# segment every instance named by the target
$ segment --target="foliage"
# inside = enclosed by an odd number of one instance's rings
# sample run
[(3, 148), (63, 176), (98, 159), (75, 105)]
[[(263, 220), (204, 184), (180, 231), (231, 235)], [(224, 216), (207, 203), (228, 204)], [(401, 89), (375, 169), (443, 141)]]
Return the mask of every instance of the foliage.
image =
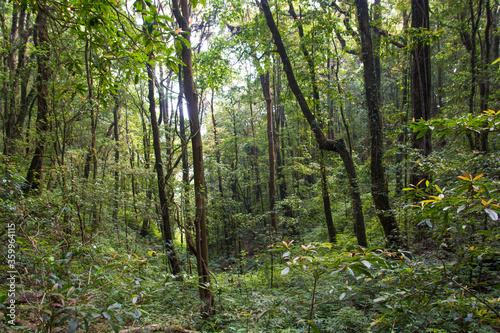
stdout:
[[(174, 23), (169, 2), (151, 1), (22, 0), (0, 2), (0, 114), (2, 149), (0, 156), (0, 243), (8, 244), (7, 223), (16, 225), (16, 326), (10, 326), (4, 313), (10, 298), (7, 285), (0, 286), (0, 331), (107, 332), (152, 325), (182, 325), (185, 330), (224, 332), (488, 332), (500, 330), (499, 256), (500, 162), (498, 158), (500, 113), (498, 109), (500, 73), (495, 45), (497, 12), (492, 2), (454, 1), (448, 3), (431, 1), (430, 29), (410, 29), (409, 2), (402, 1), (374, 3), (370, 11), (381, 18), (372, 22), (373, 33), (381, 38), (376, 51), (380, 61), (380, 111), (383, 115), (384, 163), (393, 205), (408, 251), (385, 251), (382, 231), (370, 192), (370, 156), (359, 42), (354, 3), (316, 1), (270, 3), (301, 88), (309, 103), (314, 98), (309, 65), (302, 48), (306, 47), (314, 67), (319, 94), (316, 116), (328, 138), (349, 141), (358, 178), (369, 248), (357, 247), (348, 184), (339, 156), (325, 156), (326, 181), (338, 243), (329, 245), (321, 186), (320, 155), (309, 127), (296, 105), (261, 12), (254, 1), (191, 1), (190, 37), (194, 45), (187, 45), (186, 32)], [(197, 295), (196, 261), (192, 251), (196, 211), (192, 181), (193, 165), (189, 123), (180, 124), (185, 104), (179, 91), (181, 67), (180, 54), (183, 44), (193, 51), (193, 63), (202, 129), (210, 255), (211, 290), (216, 301), (213, 316), (199, 316), (203, 306)], [(155, 173), (145, 64), (154, 65), (154, 92), (161, 115), (158, 119), (171, 225), (182, 273), (172, 277), (166, 257)], [(432, 47), (433, 119), (411, 121), (409, 54), (417, 40), (423, 40)], [(51, 41), (48, 64), (52, 72), (48, 85), (49, 133), (39, 133), (37, 126), (38, 57), (43, 49), (35, 45), (35, 19), (39, 10), (48, 13), (47, 32)], [(268, 70), (271, 77), (276, 157), (276, 205), (272, 213), (269, 208), (266, 108), (258, 76)], [(37, 140), (45, 134), (47, 143), (43, 169), (43, 185), (40, 191), (25, 196), (26, 176)], [(425, 157), (412, 146), (412, 140), (432, 132), (433, 153)], [(418, 184), (404, 184), (415, 166), (429, 177)], [(7, 247), (1, 247), (0, 279), (8, 278)], [(277, 233), (268, 226), (271, 213), (279, 215)], [(291, 19), (290, 3), (298, 10), (297, 20)], [(480, 140), (487, 140), (486, 151), (477, 148)]]

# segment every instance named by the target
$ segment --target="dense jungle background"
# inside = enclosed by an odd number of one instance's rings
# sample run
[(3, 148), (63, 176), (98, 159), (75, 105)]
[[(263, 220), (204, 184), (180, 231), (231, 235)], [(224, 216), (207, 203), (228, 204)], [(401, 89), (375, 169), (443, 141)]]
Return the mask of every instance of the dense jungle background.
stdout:
[(0, 111), (2, 123), (0, 165), (0, 332), (500, 332), (500, 184), (500, 33), (498, 0), (348, 0), (344, 1), (246, 0), (9, 0), (0, 2)]

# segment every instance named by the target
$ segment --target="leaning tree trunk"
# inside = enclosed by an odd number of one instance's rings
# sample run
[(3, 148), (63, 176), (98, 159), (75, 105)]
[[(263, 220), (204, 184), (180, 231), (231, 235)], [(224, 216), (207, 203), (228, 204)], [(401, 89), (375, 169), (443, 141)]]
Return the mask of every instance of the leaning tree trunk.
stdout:
[(388, 246), (397, 247), (402, 244), (398, 225), (393, 212), (390, 206), (388, 190), (385, 177), (385, 173), (383, 165), (383, 150), (382, 125), (379, 108), (379, 93), (378, 89), (376, 64), (373, 51), (371, 36), (371, 28), (367, 0), (354, 0), (358, 11), (359, 32), (361, 39), (361, 49), (364, 68), (364, 78), (366, 99), (368, 111), (369, 130), (371, 150), (370, 149), (371, 161), (370, 167), (371, 173), (371, 191), (378, 217), (382, 225)]
[[(199, 278), (199, 291), (200, 297), (205, 303), (202, 310), (205, 315), (210, 315), (213, 311), (214, 299), (211, 290), (207, 288), (210, 283), (208, 244), (208, 236), (206, 224), (206, 206), (205, 181), (203, 157), (203, 148), (198, 106), (198, 96), (194, 82), (192, 66), (192, 52), (190, 47), (182, 43), (182, 60), (185, 66), (183, 68), (183, 82), (184, 92), (186, 99), (191, 129), (191, 138), (193, 154), (193, 172), (195, 192), (195, 205), (196, 209), (194, 222), (195, 228), (195, 234), (197, 267)], [(190, 16), (190, 7), (187, 0), (180, 0), (180, 9), (177, 0), (172, 0), (173, 11), (177, 21), (183, 32), (183, 36), (190, 45), (190, 28), (189, 24)]]
[(26, 178), (27, 186), (23, 189), (26, 194), (33, 190), (39, 190), (41, 186), (41, 182), (43, 178), (43, 168), (47, 136), (49, 130), (48, 107), (48, 88), (51, 75), (51, 71), (49, 63), (50, 42), (47, 29), (47, 16), (43, 9), (39, 9), (36, 19), (34, 33), (35, 46), (41, 51), (37, 53), (38, 75), (37, 91), (38, 97), (38, 110), (36, 122), (36, 128), (37, 138), (35, 152)]
[(306, 100), (298, 84), (280, 34), (275, 23), (267, 0), (260, 0), (267, 24), (272, 34), (274, 41), (283, 64), (283, 68), (287, 77), (289, 86), (295, 96), (303, 114), (315, 136), (320, 149), (336, 152), (341, 156), (347, 173), (351, 191), (352, 207), (355, 220), (355, 227), (358, 244), (362, 246), (367, 246), (364, 219), (359, 189), (355, 167), (350, 154), (347, 149), (343, 140), (329, 140), (322, 131), (320, 124), (312, 113)]
[[(310, 54), (305, 44), (303, 27), (301, 22), (298, 18), (291, 1), (289, 1), (289, 12), (297, 23), (301, 45), (302, 52), (307, 61), (309, 69), (309, 72), (313, 90), (313, 98), (315, 102), (314, 107), (314, 112), (317, 114), (319, 110), (320, 100), (315, 70), (314, 58)], [(330, 243), (336, 243), (336, 230), (333, 221), (330, 201), (327, 183), (324, 156), (323, 152), (321, 152), (320, 160), (321, 178), (321, 185), (325, 216), (329, 237)]]

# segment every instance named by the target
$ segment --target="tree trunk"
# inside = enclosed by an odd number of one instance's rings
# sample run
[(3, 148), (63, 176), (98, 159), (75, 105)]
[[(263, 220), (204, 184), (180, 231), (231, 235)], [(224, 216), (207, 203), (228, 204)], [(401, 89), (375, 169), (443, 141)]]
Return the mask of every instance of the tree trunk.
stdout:
[[(407, 55), (407, 51), (405, 50), (402, 57), (403, 59), (402, 85), (401, 100), (401, 111), (404, 116), (402, 120), (402, 133), (400, 133), (397, 139), (398, 147), (398, 151), (396, 157), (396, 172), (395, 176), (396, 186), (395, 193), (396, 191), (396, 196), (401, 197), (402, 191), (406, 183), (407, 172), (406, 171), (406, 155), (405, 148), (407, 141), (407, 126), (409, 109), (408, 111), (408, 78), (409, 74), (408, 67), (406, 63)], [(405, 10), (403, 13), (403, 28), (405, 31), (408, 27), (408, 15)]]
[[(468, 0), (470, 20), (471, 30), (470, 34), (466, 31), (462, 31), (460, 35), (463, 43), (470, 56), (470, 71), (471, 75), (470, 86), (470, 90), (468, 100), (469, 113), (474, 115), (474, 103), (476, 91), (477, 77), (477, 70), (476, 65), (477, 61), (476, 56), (477, 52), (476, 48), (477, 42), (476, 35), (478, 31), (482, 10), (483, 0), (479, 0), (477, 3), (477, 16), (475, 15), (474, 6), (476, 1)], [(478, 149), (473, 137), (472, 133), (468, 132), (467, 136), (470, 148), (472, 150)]]
[(4, 155), (9, 156), (14, 145), (13, 138), (14, 127), (16, 123), (16, 84), (17, 78), (15, 72), (15, 50), (14, 43), (18, 28), (19, 14), (19, 5), (15, 3), (13, 9), (11, 25), (11, 29), (8, 40), (10, 48), (6, 57), (6, 62), (9, 73), (9, 80), (6, 80), (4, 88), (5, 95), (4, 98), (4, 137), (3, 135), (4, 143)]
[(270, 88), (270, 76), (269, 72), (260, 75), (261, 86), (266, 103), (267, 119), (268, 150), (269, 168), (269, 201), (270, 221), (270, 225), (276, 236), (277, 234), (277, 215), (275, 211), (276, 197), (276, 162), (274, 144), (274, 131), (272, 103)]
[(113, 110), (114, 128), (115, 153), (115, 167), (114, 174), (115, 188), (114, 199), (113, 216), (114, 222), (118, 221), (119, 201), (119, 162), (120, 156), (119, 133), (118, 123), (119, 117), (119, 99), (117, 95), (117, 90), (113, 94), (113, 96), (115, 101), (115, 105)]
[[(320, 102), (319, 90), (317, 84), (315, 69), (314, 59), (307, 50), (304, 39), (304, 34), (302, 25), (295, 12), (291, 1), (289, 1), (289, 11), (291, 15), (297, 23), (301, 45), (302, 52), (307, 61), (313, 90), (313, 97), (315, 101), (314, 108), (315, 113), (318, 114)], [(321, 185), (325, 216), (330, 242), (336, 243), (336, 231), (333, 223), (330, 200), (329, 197), (324, 160), (324, 155), (321, 151), (320, 161), (321, 177)]]
[(327, 178), (326, 174), (325, 161), (324, 162), (325, 157), (323, 151), (321, 151), (320, 162), (321, 179), (322, 195), (325, 213), (326, 224), (328, 229), (329, 241), (335, 244), (337, 241), (336, 236), (337, 232), (333, 221), (332, 214), (330, 199), (328, 189)]
[[(191, 128), (191, 136), (193, 155), (193, 168), (195, 192), (195, 204), (196, 208), (195, 219), (195, 227), (197, 268), (199, 277), (199, 291), (200, 297), (205, 303), (202, 311), (206, 315), (212, 314), (213, 310), (214, 300), (212, 292), (207, 287), (210, 283), (208, 243), (208, 235), (206, 225), (205, 181), (203, 157), (203, 148), (198, 108), (198, 97), (194, 81), (192, 67), (192, 50), (184, 44), (182, 46), (182, 60), (185, 66), (183, 68), (183, 80), (184, 92), (186, 99)], [(180, 0), (181, 6), (180, 9), (177, 0), (172, 0), (172, 5), (174, 14), (179, 25), (184, 32), (183, 36), (190, 45), (190, 28), (189, 24), (190, 16), (190, 7), (187, 0)]]
[[(4, 154), (8, 156), (16, 150), (15, 140), (20, 138), (23, 129), (26, 116), (28, 112), (28, 97), (27, 88), (31, 71), (30, 67), (26, 66), (26, 46), (29, 36), (30, 13), (26, 13), (26, 8), (23, 6), (19, 7), (14, 3), (11, 31), (9, 35), (9, 39), (10, 49), (6, 58), (9, 71), (9, 80), (6, 80), (5, 91), (4, 133)], [(15, 63), (15, 59), (14, 54), (18, 47), (17, 66), (14, 71)], [(19, 92), (19, 81), (20, 83), (20, 91), (19, 104), (17, 101), (17, 96)], [(17, 43), (21, 46), (16, 47)], [(16, 41), (16, 33), (18, 37)]]
[[(488, 103), (490, 95), (490, 76), (489, 69), (492, 61), (491, 57), (492, 37), (492, 25), (493, 15), (490, 0), (485, 0), (486, 21), (486, 25), (484, 29), (484, 47), (481, 47), (481, 58), (482, 62), (479, 86), (480, 102), (480, 112), (488, 110)], [(484, 153), (488, 153), (488, 132), (485, 131), (480, 134), (480, 151)]]
[[(150, 153), (150, 137), (148, 129), (146, 123), (144, 105), (142, 101), (142, 93), (141, 96), (140, 114), (143, 133), (142, 142), (143, 140), (144, 162), (144, 166), (146, 170), (150, 169), (151, 160)], [(152, 180), (149, 176), (147, 180), (146, 199), (146, 210), (147, 214), (143, 218), (143, 222), (141, 228), (141, 236), (145, 237), (149, 234), (149, 230), (150, 226), (151, 216), (149, 212), (151, 211), (152, 191), (153, 183), (152, 185)]]
[(220, 197), (223, 198), (224, 194), (223, 192), (222, 179), (220, 163), (221, 163), (221, 153), (217, 132), (217, 126), (214, 109), (214, 90), (212, 87), (211, 102), (211, 113), (213, 129), (214, 140), (215, 150), (215, 154), (217, 165), (217, 172), (218, 186)]
[(43, 178), (43, 169), (47, 137), (49, 129), (48, 106), (47, 97), (48, 99), (48, 88), (51, 77), (51, 72), (49, 64), (50, 41), (47, 30), (47, 16), (43, 9), (39, 9), (36, 19), (34, 33), (35, 46), (42, 52), (37, 53), (38, 74), (37, 91), (38, 109), (36, 123), (36, 128), (37, 138), (35, 152), (26, 178), (27, 186), (23, 189), (26, 194), (33, 190), (37, 190), (41, 189), (41, 182)]
[[(413, 119), (417, 120), (421, 119), (428, 120), (431, 118), (431, 80), (430, 45), (422, 38), (417, 41), (416, 46), (411, 50), (412, 58), (411, 74), (412, 80), (411, 98), (412, 104), (412, 113)], [(417, 29), (429, 29), (429, 9), (428, 0), (412, 0), (412, 28)], [(412, 148), (420, 152), (425, 156), (429, 155), (431, 151), (431, 137), (430, 132), (421, 138), (417, 138), (417, 133), (412, 133)], [(416, 166), (411, 169), (410, 183), (416, 185), (422, 180), (428, 178), (426, 174)]]
[(163, 225), (163, 236), (165, 244), (167, 250), (167, 254), (173, 275), (178, 275), (180, 272), (180, 268), (177, 256), (174, 248), (170, 223), (169, 206), (165, 188), (165, 181), (161, 151), (160, 137), (155, 105), (154, 82), (154, 70), (151, 64), (147, 64), (148, 82), (148, 92), (149, 108), (151, 120), (151, 124), (153, 135), (153, 143), (155, 158), (155, 167), (157, 175), (158, 190), (159, 196), (161, 213)]
[(261, 213), (265, 212), (264, 211), (264, 204), (262, 198), (262, 192), (260, 178), (260, 174), (258, 160), (258, 154), (256, 138), (255, 132), (254, 119), (253, 105), (252, 98), (250, 90), (250, 84), (248, 84), (248, 88), (250, 116), (250, 121), (252, 136), (253, 150), (251, 158), (252, 158), (252, 167), (254, 171), (256, 179), (255, 191), (255, 195), (257, 203), (260, 203), (261, 207)]
[(370, 163), (371, 177), (371, 191), (378, 217), (383, 228), (386, 239), (386, 244), (391, 247), (399, 247), (402, 243), (397, 222), (390, 206), (388, 190), (385, 178), (385, 173), (383, 165), (383, 151), (382, 124), (379, 109), (379, 96), (376, 64), (374, 56), (371, 38), (371, 28), (367, 0), (355, 0), (357, 11), (362, 57), (364, 68), (364, 82), (368, 115), (370, 142), (370, 153), (371, 159)]
[(347, 150), (343, 140), (329, 140), (322, 131), (320, 124), (313, 115), (305, 98), (295, 78), (291, 64), (279, 32), (275, 23), (267, 0), (261, 0), (261, 4), (264, 12), (267, 24), (273, 36), (274, 41), (283, 64), (283, 68), (287, 77), (288, 83), (290, 88), (294, 94), (303, 114), (315, 136), (320, 149), (336, 152), (341, 156), (346, 170), (351, 188), (351, 194), (353, 214), (355, 221), (355, 227), (358, 244), (362, 246), (367, 246), (364, 221), (363, 213), (359, 189), (355, 167), (350, 154)]
[[(279, 199), (284, 200), (288, 195), (288, 191), (284, 171), (285, 156), (283, 131), (285, 126), (285, 118), (284, 105), (282, 99), (281, 74), (280, 58), (278, 57), (273, 67), (274, 69), (273, 83), (275, 112), (274, 131), (275, 150), (276, 162), (276, 172), (277, 182), (279, 183), (278, 187)], [(286, 217), (293, 215), (290, 208), (287, 204), (284, 208)]]

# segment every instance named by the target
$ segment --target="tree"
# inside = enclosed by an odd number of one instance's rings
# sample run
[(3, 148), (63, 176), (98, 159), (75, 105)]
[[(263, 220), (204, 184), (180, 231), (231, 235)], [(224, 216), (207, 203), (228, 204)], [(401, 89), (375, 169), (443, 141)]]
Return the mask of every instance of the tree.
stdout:
[[(183, 83), (191, 129), (191, 137), (193, 156), (193, 172), (195, 192), (195, 204), (196, 208), (194, 224), (195, 228), (195, 246), (199, 279), (199, 291), (200, 297), (205, 303), (202, 311), (208, 315), (212, 313), (214, 300), (213, 295), (208, 287), (210, 282), (208, 242), (208, 236), (206, 224), (206, 209), (205, 176), (203, 160), (203, 147), (198, 107), (198, 97), (193, 77), (192, 60), (192, 53), (191, 49), (188, 45), (182, 44), (182, 60), (184, 64), (183, 71)], [(183, 32), (183, 36), (189, 44), (190, 42), (190, 7), (187, 0), (181, 0), (180, 5), (176, 0), (172, 0), (172, 6), (174, 14), (178, 24)]]
[(260, 75), (260, 79), (264, 97), (266, 102), (266, 113), (267, 125), (268, 145), (269, 171), (269, 208), (271, 216), (271, 226), (274, 232), (277, 233), (277, 215), (275, 211), (276, 197), (276, 164), (274, 140), (273, 110), (272, 103), (270, 85), (270, 77), (269, 72)]
[(49, 91), (48, 91), (52, 73), (49, 62), (50, 50), (50, 41), (47, 26), (47, 16), (46, 12), (49, 8), (39, 5), (34, 30), (34, 37), (35, 45), (39, 50), (37, 57), (38, 72), (37, 83), (37, 99), (38, 107), (36, 123), (36, 131), (37, 137), (35, 151), (26, 178), (26, 186), (23, 191), (27, 194), (32, 190), (37, 190), (41, 189), (41, 182), (43, 178), (45, 152), (49, 127), (49, 112), (48, 105)]
[(298, 84), (280, 34), (275, 23), (267, 0), (260, 1), (265, 17), (266, 21), (272, 35), (283, 64), (283, 68), (287, 77), (288, 83), (299, 105), (302, 112), (315, 136), (316, 141), (321, 149), (338, 153), (342, 159), (347, 173), (349, 182), (351, 189), (351, 196), (353, 211), (353, 215), (355, 218), (355, 230), (358, 244), (362, 246), (367, 246), (363, 212), (355, 167), (350, 154), (347, 149), (343, 140), (329, 140), (322, 131), (321, 125), (311, 111), (302, 91)]
[[(413, 119), (417, 120), (420, 119), (429, 120), (431, 117), (431, 67), (430, 46), (429, 42), (425, 37), (426, 33), (429, 29), (429, 5), (428, 0), (412, 0), (411, 6), (412, 12), (412, 22), (411, 27), (415, 30), (417, 38), (415, 45), (411, 49), (412, 62), (411, 67), (412, 84), (411, 93), (412, 111)], [(412, 133), (412, 147), (424, 156), (428, 156), (431, 151), (431, 137), (429, 133), (421, 137), (417, 137), (417, 133)], [(418, 184), (421, 180), (429, 177), (417, 167), (412, 167), (410, 178), (410, 183), (414, 185)]]
[(388, 189), (385, 178), (385, 172), (383, 164), (383, 140), (382, 125), (379, 108), (379, 96), (376, 64), (372, 45), (371, 28), (367, 0), (356, 0), (357, 14), (361, 47), (362, 59), (364, 67), (364, 83), (366, 100), (368, 111), (368, 115), (370, 142), (370, 151), (371, 191), (378, 217), (383, 227), (387, 245), (393, 247), (398, 247), (402, 244), (398, 225), (393, 212), (390, 206)]

